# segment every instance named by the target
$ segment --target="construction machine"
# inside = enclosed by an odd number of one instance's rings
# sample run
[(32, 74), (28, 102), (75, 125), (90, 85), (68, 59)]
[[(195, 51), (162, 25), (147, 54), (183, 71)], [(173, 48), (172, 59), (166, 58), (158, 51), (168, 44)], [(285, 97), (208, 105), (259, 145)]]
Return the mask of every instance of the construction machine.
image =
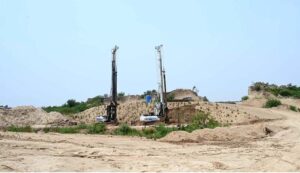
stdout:
[(112, 77), (110, 103), (107, 105), (106, 110), (106, 115), (101, 115), (96, 117), (96, 121), (99, 122), (113, 123), (117, 123), (117, 105), (118, 107), (117, 98), (117, 74), (116, 57), (116, 53), (119, 47), (117, 46), (115, 46), (112, 50)]
[(146, 123), (154, 122), (164, 120), (165, 124), (169, 122), (168, 113), (167, 100), (166, 83), (166, 79), (165, 70), (162, 64), (162, 58), (161, 49), (163, 45), (158, 45), (160, 46), (156, 46), (155, 48), (158, 54), (158, 62), (159, 74), (158, 91), (159, 94), (158, 95), (159, 100), (155, 105), (154, 112), (148, 114), (144, 114), (140, 116), (140, 121)]

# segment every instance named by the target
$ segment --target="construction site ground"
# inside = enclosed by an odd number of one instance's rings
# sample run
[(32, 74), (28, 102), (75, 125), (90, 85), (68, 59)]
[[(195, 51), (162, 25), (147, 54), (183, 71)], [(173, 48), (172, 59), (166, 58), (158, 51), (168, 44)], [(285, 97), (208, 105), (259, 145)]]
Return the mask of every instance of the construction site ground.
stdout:
[[(244, 116), (243, 120), (235, 121), (231, 127), (221, 127), (214, 129), (206, 130), (198, 130), (191, 133), (183, 132), (173, 132), (163, 138), (158, 140), (154, 140), (137, 137), (130, 137), (99, 135), (73, 134), (72, 135), (53, 133), (26, 133), (0, 132), (0, 171), (300, 171), (300, 113), (279, 108), (269, 109), (251, 107), (240, 105), (232, 105), (220, 104), (224, 111), (232, 111), (237, 107), (238, 113), (230, 118), (238, 120), (240, 116)], [(227, 121), (225, 112), (223, 120)], [(211, 105), (213, 108), (217, 105)]]

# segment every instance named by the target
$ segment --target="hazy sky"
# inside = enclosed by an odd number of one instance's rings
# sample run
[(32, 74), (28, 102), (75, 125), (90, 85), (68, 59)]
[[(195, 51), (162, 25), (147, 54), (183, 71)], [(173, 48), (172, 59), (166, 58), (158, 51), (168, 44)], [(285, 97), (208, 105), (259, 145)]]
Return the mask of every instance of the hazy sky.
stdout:
[(98, 95), (102, 95), (110, 92), (111, 82), (111, 50), (116, 43), (120, 48), (117, 54), (118, 76), (118, 90), (131, 94), (139, 94), (148, 89), (157, 89), (156, 53), (154, 47), (160, 44), (164, 44), (163, 55), (167, 78), (167, 87), (169, 91), (178, 88), (191, 88), (195, 85), (199, 90), (199, 94), (208, 97), (211, 101), (228, 100), (238, 100), (247, 93), (247, 88), (253, 81), (262, 81), (279, 84), (291, 83), (300, 85), (300, 0), (164, 0), (56, 0), (0, 0), (0, 105), (33, 105), (37, 106), (52, 105), (61, 105), (68, 99), (73, 98), (80, 101)]

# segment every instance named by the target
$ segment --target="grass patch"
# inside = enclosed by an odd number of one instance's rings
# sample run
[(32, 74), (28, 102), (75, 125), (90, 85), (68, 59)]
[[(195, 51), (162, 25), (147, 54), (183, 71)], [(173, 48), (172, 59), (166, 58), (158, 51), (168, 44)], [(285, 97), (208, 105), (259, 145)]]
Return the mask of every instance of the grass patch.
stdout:
[(193, 119), (191, 124), (179, 128), (175, 127), (168, 127), (163, 124), (160, 124), (152, 128), (146, 128), (140, 131), (133, 128), (132, 128), (126, 124), (123, 124), (118, 127), (113, 133), (114, 135), (131, 136), (138, 136), (145, 137), (151, 139), (158, 139), (164, 137), (168, 134), (173, 131), (184, 131), (191, 132), (198, 129), (209, 128), (214, 128), (220, 126), (221, 126), (221, 124), (210, 116), (210, 115), (203, 112), (199, 112)]
[(79, 133), (81, 129), (80, 130), (79, 126), (71, 126), (69, 127), (56, 127), (44, 128), (43, 130), (45, 133), (52, 132), (60, 133), (65, 134), (70, 134)]
[(121, 124), (118, 128), (114, 130), (113, 134), (115, 135), (130, 136), (141, 136), (141, 132), (133, 128), (132, 128), (127, 124)]
[(88, 132), (90, 134), (104, 134), (106, 130), (106, 125), (103, 123), (95, 123), (95, 124), (87, 126)]
[(295, 112), (297, 112), (297, 108), (294, 106), (290, 105), (289, 108), (291, 110)]
[(269, 108), (276, 107), (280, 105), (281, 105), (281, 101), (276, 99), (270, 99), (265, 103), (264, 108)]
[(126, 124), (121, 124), (118, 128), (114, 130), (113, 134), (115, 135), (128, 136), (136, 136), (145, 137), (149, 139), (157, 139), (161, 138), (165, 136), (170, 132), (180, 130), (177, 128), (173, 128), (167, 127), (163, 124), (160, 124), (152, 128), (146, 128), (142, 130), (139, 130), (132, 128)]
[[(168, 134), (173, 131), (184, 131), (191, 132), (198, 129), (209, 128), (214, 128), (220, 126), (220, 123), (213, 119), (210, 115), (203, 112), (199, 112), (193, 119), (191, 124), (179, 128), (175, 127), (168, 127), (164, 124), (160, 124), (156, 126), (151, 128), (147, 128), (140, 130), (135, 129), (126, 124), (122, 124), (112, 132), (113, 135), (130, 136), (134, 136), (145, 137), (151, 139), (158, 139), (164, 137)], [(46, 133), (51, 132), (66, 134), (82, 133), (82, 130), (85, 130), (86, 133), (93, 134), (105, 134), (107, 129), (105, 123), (96, 123), (91, 125), (82, 124), (74, 126), (66, 127), (49, 127), (41, 129)], [(7, 128), (8, 131), (21, 132), (35, 132), (30, 126), (22, 127), (11, 126)]]
[(150, 139), (158, 139), (164, 137), (168, 134), (173, 131), (177, 131), (180, 129), (173, 127), (167, 127), (163, 124), (160, 124), (158, 125), (153, 128), (147, 128), (142, 130), (142, 136), (143, 136)]
[(76, 126), (64, 127), (56, 127), (44, 128), (43, 130), (45, 133), (52, 132), (67, 134), (79, 133), (82, 131), (80, 130), (85, 130), (90, 134), (104, 134), (106, 130), (106, 125), (103, 123), (96, 123), (91, 125), (81, 124)]
[(11, 125), (13, 126), (9, 126), (7, 129), (7, 131), (16, 132), (33, 132), (34, 130), (30, 127), (32, 126), (17, 126)]
[(203, 112), (199, 112), (193, 119), (191, 124), (186, 125), (188, 126), (181, 127), (180, 131), (181, 130), (185, 130), (183, 131), (191, 132), (198, 129), (209, 128), (213, 128), (221, 126), (222, 125), (208, 114)]

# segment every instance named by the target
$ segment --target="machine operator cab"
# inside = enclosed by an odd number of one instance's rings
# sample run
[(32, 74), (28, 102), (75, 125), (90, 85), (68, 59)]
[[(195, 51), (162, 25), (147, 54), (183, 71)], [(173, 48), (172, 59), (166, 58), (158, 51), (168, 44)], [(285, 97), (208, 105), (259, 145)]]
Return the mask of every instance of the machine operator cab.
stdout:
[(160, 121), (160, 118), (152, 112), (153, 113), (146, 114), (142, 114), (140, 117), (140, 121), (146, 123), (154, 122), (159, 121)]
[(140, 121), (145, 123), (149, 123), (153, 122), (160, 121), (160, 116), (161, 112), (160, 112), (162, 104), (161, 103), (157, 103), (154, 108), (154, 112), (150, 112), (149, 114), (142, 114), (140, 117)]
[(112, 103), (106, 107), (106, 113), (107, 111), (106, 115), (102, 115), (96, 116), (96, 122), (116, 122), (116, 104), (114, 102), (110, 102)]

